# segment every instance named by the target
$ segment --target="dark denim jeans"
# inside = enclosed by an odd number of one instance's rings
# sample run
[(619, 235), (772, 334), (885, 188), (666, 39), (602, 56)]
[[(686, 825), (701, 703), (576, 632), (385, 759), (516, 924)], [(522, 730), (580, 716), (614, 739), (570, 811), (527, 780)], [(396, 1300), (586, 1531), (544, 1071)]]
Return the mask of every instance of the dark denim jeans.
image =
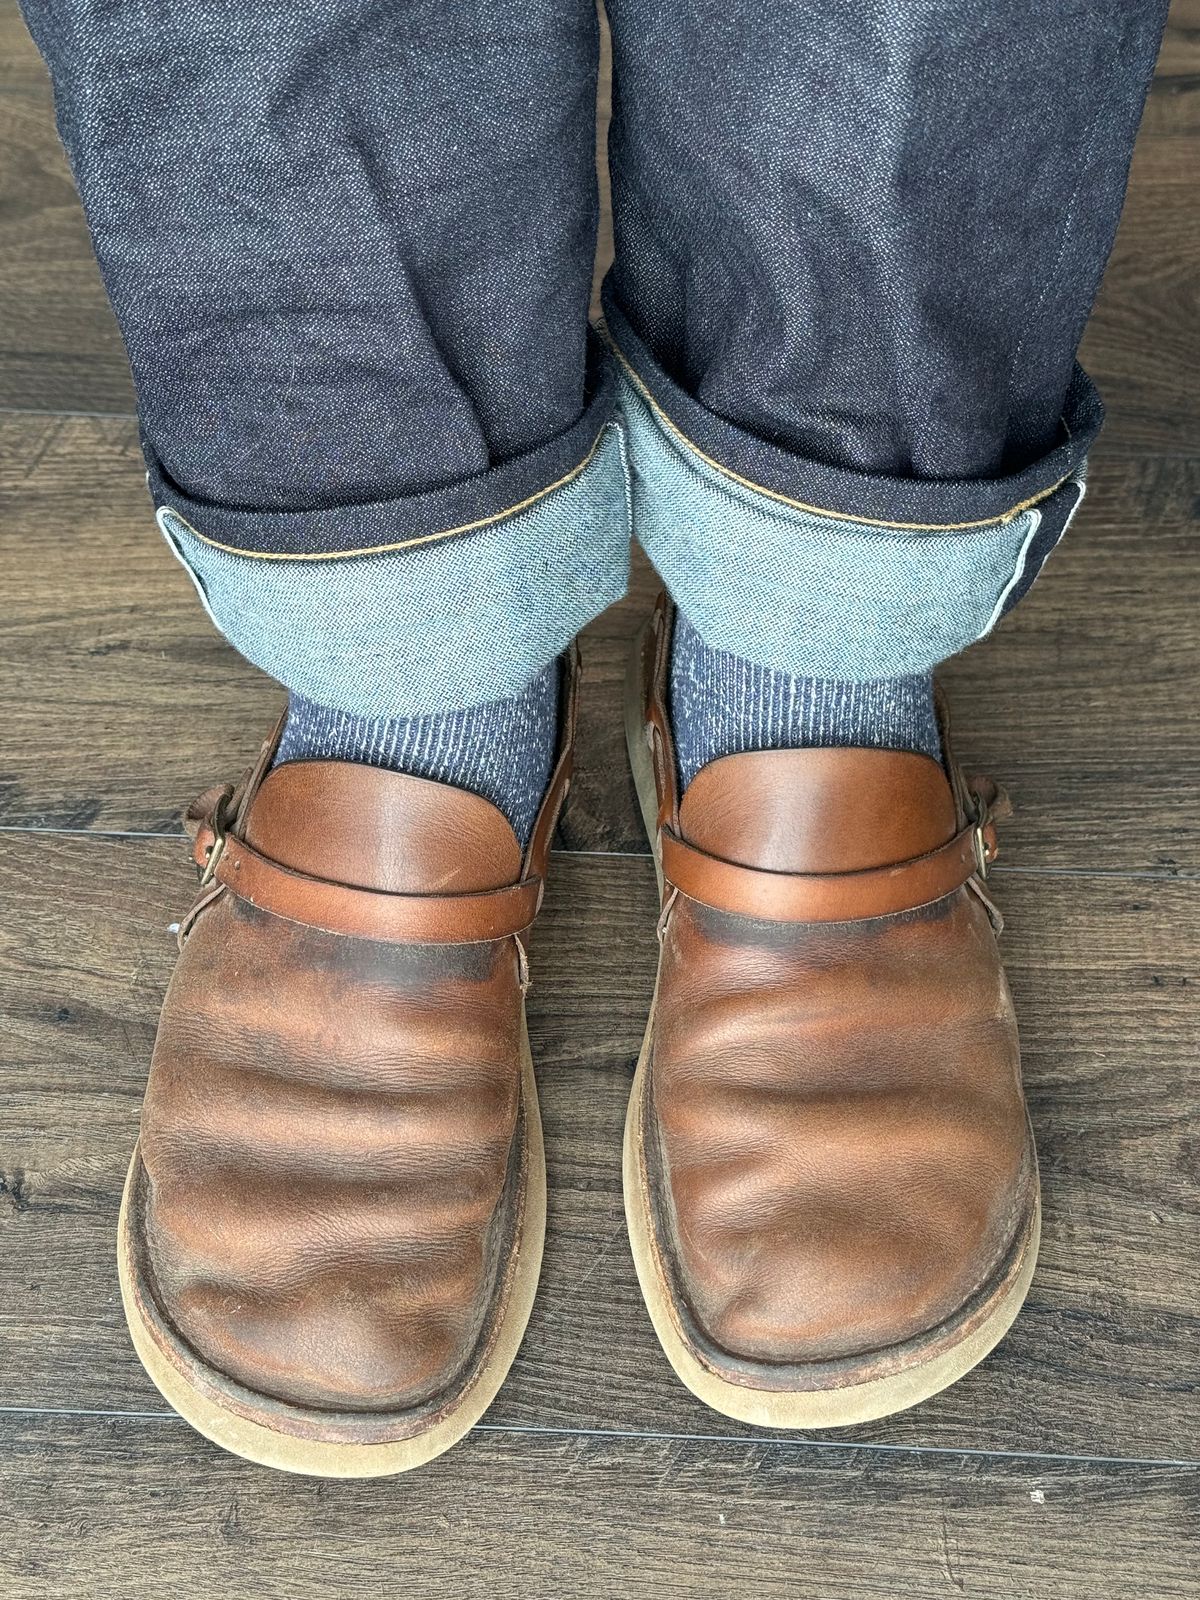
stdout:
[(983, 634), (1028, 585), (1077, 504), (1101, 406), (1073, 358), (1116, 228), (1134, 137), (1165, 17), (1166, 0), (687, 0), (609, 0), (616, 66), (611, 158), (617, 258), (605, 289), (608, 354), (586, 325), (597, 210), (592, 138), (599, 35), (591, 0), (249, 0), (237, 7), (186, 0), (23, 0), (29, 24), (54, 76), (59, 121), (133, 368), (158, 519), (230, 640), (289, 686), (352, 711), (428, 710), (512, 692), (624, 588), (631, 526), (708, 642), (793, 671), (867, 678), (929, 666)]

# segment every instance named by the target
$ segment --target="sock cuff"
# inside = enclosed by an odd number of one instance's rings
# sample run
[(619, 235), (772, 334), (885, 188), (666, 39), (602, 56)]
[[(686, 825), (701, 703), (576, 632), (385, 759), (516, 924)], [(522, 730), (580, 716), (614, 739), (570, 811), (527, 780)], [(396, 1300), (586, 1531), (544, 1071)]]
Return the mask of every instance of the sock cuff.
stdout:
[(348, 761), (402, 772), (467, 789), (493, 802), (507, 817), (524, 847), (547, 786), (557, 744), (558, 662), (543, 669), (519, 695), (454, 711), (410, 717), (359, 716), (324, 706), (295, 694), (289, 697), (288, 714), (274, 764), (303, 759)]
[(686, 619), (677, 613), (672, 648), (671, 685), (672, 714), (681, 784), (686, 787), (702, 766), (722, 756), (756, 750), (835, 747), (860, 747), (915, 751), (940, 760), (941, 746), (931, 673), (864, 681), (795, 676), (763, 667), (724, 650), (710, 648)]

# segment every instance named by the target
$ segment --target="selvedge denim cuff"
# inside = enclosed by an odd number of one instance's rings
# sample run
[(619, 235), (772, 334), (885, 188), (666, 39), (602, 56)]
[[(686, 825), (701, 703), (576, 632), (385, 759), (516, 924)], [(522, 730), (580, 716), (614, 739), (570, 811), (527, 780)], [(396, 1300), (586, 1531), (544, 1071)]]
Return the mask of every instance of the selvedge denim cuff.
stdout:
[(707, 409), (664, 372), (607, 293), (605, 316), (632, 468), (633, 529), (679, 607), (707, 644), (789, 674), (863, 681), (927, 671), (980, 638), (1020, 599), (1065, 531), (1084, 494), (1086, 453), (1103, 420), (1102, 404), (1088, 377), (1077, 367), (1067, 398), (1061, 444), (1031, 467), (1000, 479), (938, 482), (867, 475), (804, 458), (748, 433)]
[(148, 480), (160, 529), (190, 575), (211, 620), (238, 651), (289, 689), (323, 705), (364, 716), (405, 716), (446, 711), (514, 695), (564, 650), (583, 626), (626, 592), (630, 541), (630, 488), (612, 370), (604, 371), (578, 424), (540, 448), (456, 486), (411, 496), (304, 512), (262, 512), (198, 503), (179, 491), (150, 455)]

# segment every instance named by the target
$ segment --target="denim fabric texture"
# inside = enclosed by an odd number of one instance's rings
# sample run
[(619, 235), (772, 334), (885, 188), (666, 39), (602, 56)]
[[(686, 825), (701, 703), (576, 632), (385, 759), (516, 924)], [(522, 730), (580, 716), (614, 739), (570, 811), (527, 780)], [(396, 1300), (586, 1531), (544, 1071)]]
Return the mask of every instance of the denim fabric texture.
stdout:
[[(589, 394), (582, 414), (570, 428), (517, 459), (500, 463), (453, 486), (331, 506), (315, 506), (302, 510), (258, 510), (216, 504), (195, 498), (173, 480), (143, 440), (148, 465), (147, 482), (156, 506), (168, 504), (214, 545), (248, 555), (293, 556), (305, 560), (389, 551), (487, 527), (516, 515), (590, 471), (601, 440), (617, 418), (617, 377), (598, 349), (598, 340), (589, 353)], [(607, 472), (614, 488), (620, 485), (607, 458), (591, 476)], [(605, 522), (598, 534), (620, 526), (620, 516)]]
[(621, 430), (632, 470), (633, 527), (707, 644), (789, 673), (858, 680), (918, 673), (977, 638), (1025, 591), (1080, 499), (1084, 456), (1102, 412), (1074, 354), (1116, 230), (1132, 146), (1167, 9), (1166, 0), (821, 0), (800, 8), (786, 0), (608, 0), (615, 54), (610, 152), (616, 257), (604, 294), (620, 374), (601, 372), (586, 320), (597, 220), (593, 117), (599, 42), (593, 0), (409, 0), (401, 7), (364, 7), (355, 0), (250, 0), (239, 8), (167, 0), (22, 0), (54, 81), (59, 121), (133, 368), (152, 490), (163, 527), (232, 644), (305, 698), (361, 716), (413, 716), (515, 695), (624, 586), (629, 530)]
[[(818, 0), (800, 7), (785, 0), (607, 0), (614, 41), (614, 116), (609, 142), (616, 256), (607, 290), (662, 372), (710, 418), (712, 433), (677, 417), (689, 438), (751, 479), (810, 503), (813, 499), (736, 456), (752, 440), (826, 468), (904, 482), (885, 521), (959, 522), (1005, 510), (988, 495), (981, 511), (935, 516), (909, 514), (910, 484), (996, 480), (1029, 469), (1063, 445), (1063, 414), (1091, 409), (1072, 396), (1075, 354), (1115, 233), (1134, 139), (1167, 13), (1167, 0)], [(816, 503), (862, 517), (868, 505), (818, 497)], [(1045, 479), (1069, 476), (1073, 462)]]
[(634, 530), (683, 613), (713, 649), (729, 651), (772, 670), (818, 678), (873, 680), (925, 672), (988, 634), (1007, 609), (1015, 587), (1027, 589), (1083, 498), (1082, 475), (1014, 516), (960, 529), (920, 529), (834, 518), (799, 508), (733, 478), (666, 427), (634, 383), (625, 383), (622, 403), (633, 466)]
[(53, 75), (58, 121), (89, 220), (100, 266), (130, 355), (145, 441), (167, 479), (197, 501), (258, 512), (319, 510), (446, 490), (445, 527), (472, 520), (458, 508), (458, 487), (555, 440), (578, 422), (585, 405), (587, 317), (596, 233), (595, 102), (599, 31), (594, 7), (578, 0), (406, 0), (400, 5), (365, 5), (359, 0), (118, 0), (25, 0), (25, 15)]
[(584, 624), (625, 594), (630, 546), (627, 485), (620, 429), (610, 422), (586, 469), (518, 513), (475, 530), (380, 553), (325, 559), (240, 554), (208, 543), (172, 507), (159, 508), (158, 523), (171, 548), (188, 569), (211, 619), (245, 657), (307, 700), (364, 717), (407, 717), (450, 711), (515, 695), (564, 650)]

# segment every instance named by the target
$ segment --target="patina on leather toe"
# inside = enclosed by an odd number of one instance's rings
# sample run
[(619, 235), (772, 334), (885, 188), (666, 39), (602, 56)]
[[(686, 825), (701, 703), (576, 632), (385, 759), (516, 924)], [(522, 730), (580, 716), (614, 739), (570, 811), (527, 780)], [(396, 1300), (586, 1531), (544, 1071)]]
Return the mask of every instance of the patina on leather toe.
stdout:
[(510, 1364), (532, 1300), (544, 1222), (544, 1166), (524, 1017), (527, 933), (540, 903), (551, 835), (569, 778), (576, 665), (571, 657), (560, 760), (525, 854), (503, 814), (477, 795), (408, 775), (330, 761), (269, 764), (279, 731), (240, 790), (203, 795), (189, 818), (203, 887), (180, 930), (181, 955), (162, 1013), (123, 1220), (123, 1276), (131, 1330), (152, 1375), (186, 1417), (227, 1447), (298, 1471), (397, 1471), (444, 1448), (476, 1419)]
[(1021, 1084), (1017, 1031), (996, 940), (1000, 920), (981, 883), (997, 847), (993, 820), (1007, 805), (992, 783), (964, 781), (946, 744), (946, 766), (920, 755), (874, 750), (752, 752), (715, 760), (678, 796), (666, 698), (671, 611), (661, 602), (632, 679), (630, 746), (662, 866), (661, 958), (655, 1005), (633, 1095), (626, 1149), (626, 1192), (639, 1275), (661, 1339), (681, 1376), (712, 1405), (749, 1420), (782, 1425), (831, 1425), (899, 1409), (957, 1377), (1000, 1338), (1023, 1298), (1037, 1245), (1037, 1170)]

